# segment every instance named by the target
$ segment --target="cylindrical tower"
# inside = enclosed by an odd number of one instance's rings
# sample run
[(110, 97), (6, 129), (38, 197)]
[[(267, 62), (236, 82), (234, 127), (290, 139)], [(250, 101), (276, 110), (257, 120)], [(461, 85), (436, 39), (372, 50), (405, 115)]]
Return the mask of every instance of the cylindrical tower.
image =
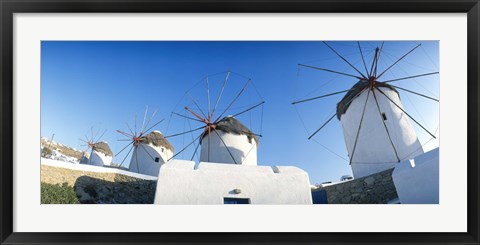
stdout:
[(356, 84), (352, 88), (337, 105), (337, 118), (341, 121), (346, 145), (350, 160), (351, 167), (355, 178), (366, 176), (391, 168), (400, 161), (413, 158), (418, 155), (423, 153), (422, 147), (410, 122), (409, 118), (404, 111), (398, 92), (391, 86), (385, 83), (377, 82), (373, 78), (370, 80), (361, 80)]
[(217, 122), (214, 126), (215, 129), (211, 129), (209, 134), (207, 130), (202, 134), (201, 146), (200, 161), (203, 162), (228, 163), (232, 164), (251, 165), (257, 165), (257, 156), (258, 138), (245, 126), (239, 121), (233, 117), (227, 116)]
[(107, 142), (106, 141), (102, 141), (96, 143), (92, 145), (92, 149), (88, 163), (88, 164), (98, 166), (102, 166), (106, 165), (107, 166), (111, 165), (113, 154)]
[(173, 156), (174, 152), (174, 148), (170, 143), (163, 135), (160, 131), (154, 131), (145, 136), (141, 137), (140, 143), (135, 147), (131, 159), (129, 167), (130, 171), (153, 176), (158, 176), (159, 170), (162, 164), (166, 162)]

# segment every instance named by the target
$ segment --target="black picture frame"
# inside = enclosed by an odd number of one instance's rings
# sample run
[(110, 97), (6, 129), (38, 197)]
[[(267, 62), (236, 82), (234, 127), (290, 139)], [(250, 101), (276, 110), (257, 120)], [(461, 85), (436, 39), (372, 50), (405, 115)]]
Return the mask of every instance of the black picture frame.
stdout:
[[(258, 0), (252, 1), (230, 0), (146, 0), (139, 2), (132, 0), (0, 0), (1, 16), (1, 55), (0, 59), (1, 121), (0, 136), (2, 144), (0, 148), (0, 205), (1, 218), (0, 240), (1, 244), (52, 244), (75, 243), (106, 244), (182, 244), (189, 243), (220, 244), (235, 243), (268, 244), (272, 243), (293, 244), (314, 244), (329, 243), (344, 244), (363, 243), (367, 244), (404, 243), (423, 244), (427, 243), (458, 244), (479, 244), (479, 177), (478, 158), (480, 150), (478, 143), (479, 135), (478, 122), (480, 95), (479, 84), (479, 21), (480, 5), (478, 0), (339, 0), (335, 1), (327, 0)], [(155, 12), (178, 13), (298, 13), (467, 13), (468, 43), (468, 178), (467, 232), (463, 233), (25, 233), (13, 232), (13, 145), (13, 100), (13, 14), (18, 13), (38, 13), (64, 13), (151, 13)]]

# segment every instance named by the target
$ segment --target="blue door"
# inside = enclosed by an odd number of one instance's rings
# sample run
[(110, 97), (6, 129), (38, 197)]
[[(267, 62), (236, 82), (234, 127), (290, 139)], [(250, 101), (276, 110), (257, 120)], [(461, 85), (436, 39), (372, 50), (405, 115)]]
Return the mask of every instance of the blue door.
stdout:
[(312, 196), (313, 204), (328, 204), (327, 195), (326, 191), (324, 190), (314, 190), (316, 191), (312, 191)]

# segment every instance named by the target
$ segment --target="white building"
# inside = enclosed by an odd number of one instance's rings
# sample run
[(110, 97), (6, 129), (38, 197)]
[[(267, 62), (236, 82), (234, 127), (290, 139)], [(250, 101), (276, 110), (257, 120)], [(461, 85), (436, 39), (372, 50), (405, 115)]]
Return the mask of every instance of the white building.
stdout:
[(257, 154), (258, 138), (246, 127), (239, 121), (233, 117), (229, 116), (219, 121), (215, 126), (215, 131), (211, 130), (210, 134), (206, 133), (202, 136), (201, 145), (200, 161), (203, 162), (231, 163), (245, 165), (257, 165)]
[(399, 202), (403, 204), (439, 204), (439, 148), (435, 148), (435, 149), (418, 156), (413, 159), (403, 161), (396, 166), (392, 174), (392, 178), (399, 198)]
[(296, 167), (280, 167), (241, 165), (212, 163), (200, 162), (198, 169), (194, 169), (195, 162), (191, 161), (176, 160), (172, 160), (161, 167), (158, 179), (154, 204), (272, 204), (312, 204), (312, 196), (308, 174), (304, 171)]
[(153, 176), (158, 176), (159, 170), (162, 164), (163, 164), (174, 155), (174, 149), (173, 147), (160, 131), (154, 131), (141, 138), (141, 143), (137, 145), (134, 149), (132, 157), (130, 162), (129, 169), (130, 171), (142, 174)]
[(257, 153), (258, 139), (253, 133), (236, 119), (232, 117), (225, 117), (215, 125), (215, 131), (211, 130), (209, 135), (205, 132), (201, 143), (201, 160), (196, 170), (194, 161), (172, 160), (161, 166), (158, 178), (155, 200), (155, 204), (312, 204), (312, 199), (308, 174), (304, 171), (296, 167), (285, 166), (279, 167), (257, 166)]
[[(337, 105), (337, 118), (341, 121), (343, 129), (344, 137), (351, 164), (352, 171), (355, 178), (367, 176), (393, 167), (401, 161), (413, 158), (423, 153), (422, 147), (410, 122), (409, 118), (403, 111), (398, 92), (392, 87), (387, 84), (375, 82), (371, 91), (370, 88), (371, 82), (364, 80), (359, 80)], [(378, 87), (384, 94), (376, 90)]]
[(102, 166), (106, 165), (107, 166), (111, 165), (113, 154), (107, 142), (106, 141), (102, 141), (96, 143), (92, 145), (92, 148), (90, 156), (88, 163), (89, 165)]

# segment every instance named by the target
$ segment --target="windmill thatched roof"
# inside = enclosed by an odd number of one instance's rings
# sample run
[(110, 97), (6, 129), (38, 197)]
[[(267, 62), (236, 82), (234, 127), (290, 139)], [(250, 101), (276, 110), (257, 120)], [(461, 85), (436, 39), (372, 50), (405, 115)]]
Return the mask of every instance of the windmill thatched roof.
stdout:
[(155, 146), (162, 146), (174, 152), (174, 148), (173, 147), (170, 143), (164, 136), (161, 132), (157, 131), (154, 131), (142, 137), (142, 143), (148, 144), (152, 144)]
[(94, 144), (93, 145), (92, 150), (95, 151), (100, 152), (106, 155), (107, 156), (113, 156), (113, 154), (107, 142), (103, 141), (99, 142), (98, 142)]
[[(340, 120), (341, 116), (345, 113), (353, 100), (356, 97), (360, 94), (368, 89), (369, 89), (369, 82), (366, 80), (361, 80), (355, 84), (347, 93), (337, 105), (336, 115), (337, 115), (338, 120)], [(377, 82), (376, 84), (375, 82), (375, 87), (383, 87), (388, 88), (394, 91), (398, 94), (397, 90), (391, 86), (385, 83)]]
[[(216, 130), (221, 130), (222, 132), (235, 134), (238, 135), (245, 135), (247, 136), (249, 140), (254, 139), (256, 142), (258, 148), (259, 140), (258, 142), (258, 137), (244, 125), (238, 120), (231, 116), (228, 116), (221, 119), (221, 120), (216, 123)], [(202, 138), (206, 136), (206, 134), (204, 134)]]

